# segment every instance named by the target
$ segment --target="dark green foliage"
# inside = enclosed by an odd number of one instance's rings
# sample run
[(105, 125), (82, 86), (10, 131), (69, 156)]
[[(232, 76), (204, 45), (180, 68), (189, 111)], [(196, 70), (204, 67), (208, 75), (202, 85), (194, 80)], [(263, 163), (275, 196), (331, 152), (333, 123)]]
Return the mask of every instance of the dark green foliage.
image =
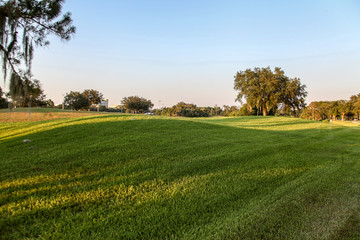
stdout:
[(90, 107), (90, 103), (88, 99), (82, 93), (74, 91), (70, 91), (70, 93), (67, 93), (64, 98), (64, 103), (65, 107), (70, 109), (77, 110), (84, 110), (89, 108)]
[(359, 119), (360, 115), (360, 92), (359, 94), (351, 96), (350, 101), (353, 106), (353, 110), (352, 111), (354, 114), (355, 118)]
[(5, 80), (7, 76), (8, 68), (10, 68), (10, 73), (18, 75), (21, 79), (23, 76), (18, 67), (23, 63), (26, 67), (26, 71), (23, 71), (25, 75), (30, 75), (31, 65), (35, 46), (44, 46), (50, 44), (47, 39), (48, 35), (53, 34), (59, 37), (63, 40), (69, 40), (75, 32), (75, 28), (72, 24), (71, 13), (66, 13), (60, 18), (62, 6), (65, 0), (0, 0), (0, 49), (3, 71)]
[(133, 111), (134, 113), (143, 112), (141, 113), (148, 111), (154, 106), (150, 100), (141, 97), (135, 96), (132, 96), (128, 97), (124, 97), (121, 102), (122, 106), (128, 110)]
[(240, 111), (240, 115), (243, 116), (249, 116), (254, 115), (256, 111), (254, 113), (254, 111), (252, 112), (251, 110), (254, 110), (250, 108), (248, 104), (243, 104), (239, 111)]
[(160, 110), (156, 110), (156, 115), (171, 116), (193, 117), (204, 117), (221, 115), (222, 111), (221, 108), (217, 107), (218, 106), (212, 107), (198, 107), (194, 104), (191, 104), (183, 102), (179, 102), (179, 103), (169, 108), (163, 108)]
[(304, 109), (301, 116), (303, 118), (317, 120), (332, 119), (330, 120), (335, 121), (341, 117), (341, 121), (354, 119), (359, 119), (360, 107), (360, 94), (351, 96), (350, 100), (325, 101), (315, 101), (310, 103), (309, 106)]
[(54, 108), (55, 104), (54, 103), (51, 99), (47, 99), (49, 100), (46, 100), (46, 107), (53, 108)]
[(102, 97), (103, 99), (103, 94), (96, 90), (92, 89), (86, 89), (88, 90), (84, 90), (82, 93), (88, 100), (90, 104), (90, 106), (94, 106), (98, 104), (100, 104)]
[[(64, 98), (64, 103), (66, 108), (68, 108), (78, 110), (83, 110), (87, 109), (93, 111), (98, 111), (98, 104), (100, 104), (102, 97), (103, 99), (103, 94), (96, 90), (92, 89), (86, 89), (88, 90), (84, 90), (81, 94), (80, 92), (72, 91), (71, 92), (66, 94)], [(105, 111), (106, 107), (101, 106), (101, 111)]]
[(234, 82), (234, 89), (239, 91), (237, 98), (237, 100), (241, 102), (244, 97), (251, 113), (255, 107), (263, 112), (264, 117), (265, 116), (272, 112), (274, 113), (280, 106), (281, 111), (289, 115), (296, 115), (301, 109), (305, 107), (305, 98), (307, 94), (305, 90), (306, 85), (301, 85), (299, 78), (289, 79), (280, 68), (276, 67), (273, 73), (269, 66), (266, 68), (254, 68), (254, 70), (248, 69), (244, 71), (237, 72)]

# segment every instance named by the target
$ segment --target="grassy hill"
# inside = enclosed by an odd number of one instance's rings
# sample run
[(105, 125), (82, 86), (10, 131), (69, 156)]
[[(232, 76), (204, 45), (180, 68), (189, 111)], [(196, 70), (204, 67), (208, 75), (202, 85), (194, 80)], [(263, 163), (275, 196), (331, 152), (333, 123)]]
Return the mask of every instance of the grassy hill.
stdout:
[[(360, 239), (360, 126), (343, 126), (284, 117), (251, 117), (194, 119), (117, 115), (92, 115), (79, 118), (68, 118), (45, 121), (0, 123), (0, 239), (25, 239), (29, 238), (50, 239), (271, 239)], [(24, 138), (32, 141), (23, 143)]]

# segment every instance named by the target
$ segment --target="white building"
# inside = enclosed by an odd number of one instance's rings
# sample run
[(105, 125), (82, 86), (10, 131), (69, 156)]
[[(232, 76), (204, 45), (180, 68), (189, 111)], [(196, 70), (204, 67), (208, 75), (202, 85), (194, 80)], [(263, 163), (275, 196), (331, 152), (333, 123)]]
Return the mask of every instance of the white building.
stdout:
[(107, 109), (108, 107), (109, 100), (107, 99), (101, 99), (100, 106), (105, 106)]

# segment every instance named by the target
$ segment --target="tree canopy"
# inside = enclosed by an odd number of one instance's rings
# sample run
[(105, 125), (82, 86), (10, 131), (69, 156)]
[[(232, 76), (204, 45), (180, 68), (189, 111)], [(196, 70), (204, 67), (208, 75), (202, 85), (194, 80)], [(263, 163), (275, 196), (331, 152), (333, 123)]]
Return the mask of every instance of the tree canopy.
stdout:
[(315, 101), (310, 103), (308, 107), (303, 110), (301, 117), (309, 119), (318, 120), (324, 120), (328, 119), (334, 121), (341, 118), (342, 121), (349, 119), (359, 119), (360, 111), (360, 93), (357, 95), (350, 96), (350, 100), (323, 101)]
[(82, 93), (75, 91), (70, 91), (70, 93), (67, 93), (64, 98), (64, 104), (66, 108), (68, 108), (76, 110), (81, 110), (88, 109), (90, 105), (89, 99), (85, 97)]
[(305, 90), (306, 86), (301, 84), (300, 79), (296, 78), (291, 79), (285, 75), (281, 68), (277, 67), (275, 68), (274, 72), (268, 67), (266, 68), (254, 68), (254, 70), (249, 69), (237, 72), (234, 82), (234, 89), (239, 91), (238, 95), (236, 100), (241, 102), (245, 99), (251, 113), (253, 108), (255, 108), (262, 111), (264, 116), (268, 115), (271, 112), (275, 112), (279, 107), (283, 108), (283, 111), (293, 115), (305, 106), (305, 98), (307, 94)]
[(90, 106), (99, 104), (100, 103), (102, 98), (103, 98), (103, 94), (96, 90), (92, 89), (87, 89), (83, 91), (82, 94), (88, 99)]
[[(11, 74), (14, 74), (21, 78), (25, 76), (30, 76), (31, 66), (35, 46), (45, 46), (50, 43), (47, 39), (48, 35), (53, 34), (59, 37), (63, 40), (69, 40), (76, 30), (72, 23), (71, 14), (68, 12), (61, 16), (62, 6), (65, 0), (0, 0), (0, 52), (3, 72), (5, 81), (9, 69)], [(21, 66), (26, 66), (25, 70), (20, 69)]]
[(154, 105), (151, 101), (141, 97), (135, 96), (131, 96), (127, 97), (124, 97), (121, 102), (121, 103), (123, 106), (125, 108), (131, 111), (137, 112), (141, 112), (150, 111), (148, 110), (154, 106)]

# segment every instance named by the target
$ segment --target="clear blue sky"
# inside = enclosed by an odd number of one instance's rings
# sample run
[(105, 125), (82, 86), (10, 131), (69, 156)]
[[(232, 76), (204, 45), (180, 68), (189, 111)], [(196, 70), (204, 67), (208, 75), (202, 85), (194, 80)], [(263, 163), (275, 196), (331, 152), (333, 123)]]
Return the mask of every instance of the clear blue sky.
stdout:
[(299, 77), (307, 87), (308, 94), (307, 101), (347, 99), (354, 94), (360, 93), (360, 0), (296, 1), (205, 1), (185, 0), (180, 1), (94, 0), (67, 0), (63, 9), (72, 13), (77, 32), (73, 39), (66, 43), (52, 37), (50, 46), (44, 49), (36, 49), (33, 67), (34, 77), (42, 82), (46, 95), (57, 103), (61, 103), (63, 95), (71, 90), (97, 89), (110, 99), (110, 105), (120, 104), (121, 98), (132, 95), (138, 95), (152, 100), (157, 108), (160, 102), (167, 107), (182, 101), (197, 104), (198, 106), (235, 105), (236, 93), (233, 89), (233, 77), (237, 71), (255, 67), (280, 66), (289, 77)]

